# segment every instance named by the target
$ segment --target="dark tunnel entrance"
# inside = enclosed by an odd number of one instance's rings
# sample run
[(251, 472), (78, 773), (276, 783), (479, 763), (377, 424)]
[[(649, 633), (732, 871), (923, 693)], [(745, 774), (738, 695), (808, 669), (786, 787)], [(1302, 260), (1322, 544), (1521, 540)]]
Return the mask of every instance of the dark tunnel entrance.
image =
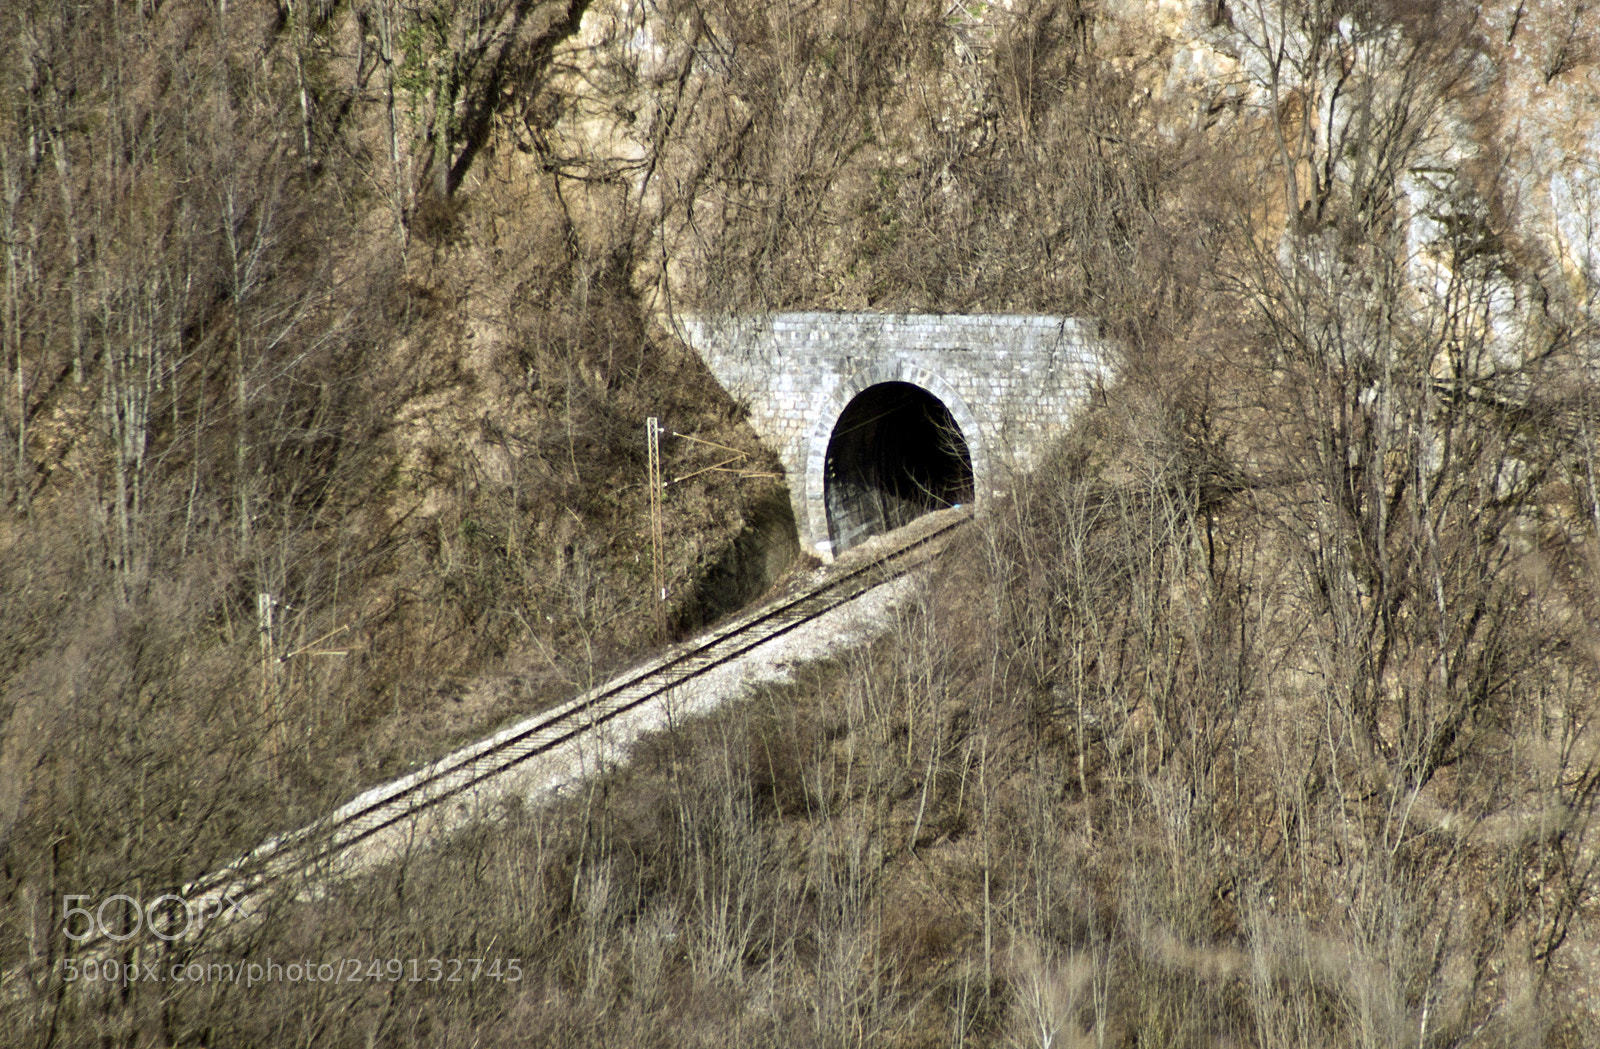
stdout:
[(868, 537), (897, 528), (930, 511), (972, 501), (974, 489), (973, 469), (966, 441), (948, 408), (928, 391), (906, 382), (888, 382), (871, 386), (859, 393), (842, 412), (829, 439), (824, 469), (825, 501), (831, 545), (836, 554)]

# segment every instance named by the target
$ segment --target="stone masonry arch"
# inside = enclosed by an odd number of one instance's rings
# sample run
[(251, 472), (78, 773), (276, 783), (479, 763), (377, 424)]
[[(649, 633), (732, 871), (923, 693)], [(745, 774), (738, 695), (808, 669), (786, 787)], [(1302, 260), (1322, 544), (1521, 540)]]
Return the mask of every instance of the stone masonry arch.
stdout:
[(903, 383), (925, 392), (948, 412), (966, 445), (972, 472), (974, 501), (979, 512), (1007, 478), (1031, 465), (1053, 437), (1068, 426), (1093, 389), (1111, 379), (1110, 353), (1097, 339), (1091, 324), (1060, 316), (901, 314), (807, 312), (739, 315), (677, 315), (671, 321), (733, 398), (749, 407), (749, 423), (777, 453), (787, 473), (801, 548), (826, 559), (833, 555), (827, 508), (828, 447), (840, 418), (859, 395), (883, 384)]
[(975, 490), (983, 491), (992, 483), (980, 428), (976, 418), (960, 394), (946, 381), (930, 369), (897, 357), (861, 369), (830, 390), (821, 393), (812, 415), (815, 420), (807, 437), (804, 476), (805, 533), (818, 539), (814, 544), (823, 554), (834, 554), (826, 500), (826, 472), (828, 447), (840, 418), (855, 399), (870, 388), (888, 383), (903, 382), (928, 392), (948, 410), (960, 432), (970, 459)]

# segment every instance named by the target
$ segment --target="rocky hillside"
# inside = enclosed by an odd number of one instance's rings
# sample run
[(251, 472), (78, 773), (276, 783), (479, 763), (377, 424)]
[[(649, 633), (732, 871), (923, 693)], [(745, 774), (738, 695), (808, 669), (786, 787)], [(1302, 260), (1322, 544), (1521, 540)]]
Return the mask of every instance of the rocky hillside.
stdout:
[[(6, 966), (32, 958), (36, 978), (0, 1003), (28, 1042), (1219, 1046), (1590, 1046), (1600, 1037), (1596, 816), (1600, 507), (1594, 367), (1600, 324), (1600, 28), (1582, 0), (1423, 4), (1384, 0), (745, 3), (325, 0), (276, 4), (21, 4), (0, 65), (6, 518), (0, 525), (0, 813)], [(1000, 504), (887, 643), (735, 712), (663, 735), (587, 794), (551, 811), (511, 812), (455, 848), (262, 920), (246, 943), (194, 942), (159, 956), (188, 963), (381, 961), (371, 980), (101, 985), (71, 979), (62, 898), (154, 897), (283, 821), (591, 675), (653, 639), (640, 425), (647, 414), (771, 464), (673, 332), (673, 311), (799, 307), (1074, 313), (1098, 318), (1121, 352), (1122, 377), (1045, 466)], [(763, 582), (725, 554), (745, 526), (771, 537), (783, 499), (768, 479), (711, 473), (674, 491), (668, 510), (677, 621), (690, 624)], [(500, 975), (453, 982), (386, 978), (384, 963), (478, 957)], [(709, 463), (682, 439), (667, 450), (683, 474)]]
[[(4, 452), (0, 454), (0, 834), (7, 899), (0, 954), (56, 950), (45, 903), (60, 885), (179, 884), (273, 828), (308, 818), (355, 789), (578, 687), (661, 640), (651, 583), (644, 419), (748, 453), (743, 461), (676, 486), (666, 514), (671, 627), (714, 615), (766, 585), (768, 560), (741, 561), (746, 532), (777, 534), (773, 511), (786, 505), (770, 460), (700, 364), (656, 330), (631, 283), (630, 213), (578, 229), (583, 194), (516, 149), (505, 129), (511, 100), (549, 80), (554, 47), (575, 32), (578, 10), (184, 2), (172, 4), (19, 4), (5, 14), (0, 131)], [(676, 438), (664, 448), (669, 477), (695, 473), (729, 454)]]

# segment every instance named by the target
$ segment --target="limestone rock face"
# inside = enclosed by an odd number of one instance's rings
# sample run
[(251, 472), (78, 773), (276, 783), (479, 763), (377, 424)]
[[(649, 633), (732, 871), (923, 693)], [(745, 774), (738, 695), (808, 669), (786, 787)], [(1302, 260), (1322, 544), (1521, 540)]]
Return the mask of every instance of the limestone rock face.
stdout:
[[(1600, 259), (1600, 34), (1577, 0), (1494, 0), (1448, 21), (1448, 47), (1438, 25), (1403, 5), (1380, 5), (1325, 25), (1290, 4), (1117, 0), (1088, 13), (1020, 3), (956, 3), (906, 16), (890, 35), (847, 5), (821, 5), (799, 20), (757, 6), (680, 4), (662, 0), (597, 0), (559, 52), (547, 93), (560, 101), (544, 134), (549, 154), (574, 184), (567, 205), (585, 236), (631, 237), (635, 286), (663, 317), (676, 308), (756, 301), (765, 306), (1080, 309), (1063, 260), (1008, 257), (999, 242), (1032, 241), (1034, 255), (1074, 252), (1062, 189), (1084, 148), (1113, 149), (1133, 133), (1192, 144), (1199, 137), (1234, 152), (1259, 183), (1262, 215), (1285, 229), (1376, 221), (1363, 207), (1391, 209), (1419, 293), (1435, 286), (1450, 253), (1440, 238), (1465, 222), (1488, 223), (1508, 260), (1489, 321), (1513, 356), (1511, 331), (1534, 324), (1530, 302), (1591, 303)], [(1120, 74), (1116, 111), (1094, 119), (1100, 137), (1079, 142), (1060, 131), (1088, 65)], [(1405, 140), (1394, 170), (1365, 169), (1374, 136)], [(920, 278), (923, 297), (902, 290)]]

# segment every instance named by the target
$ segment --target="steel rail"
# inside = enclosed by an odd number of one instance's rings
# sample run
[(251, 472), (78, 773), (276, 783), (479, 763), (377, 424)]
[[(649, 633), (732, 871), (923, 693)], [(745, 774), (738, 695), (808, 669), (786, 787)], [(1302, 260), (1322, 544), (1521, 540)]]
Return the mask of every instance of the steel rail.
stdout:
[(935, 555), (952, 533), (970, 520), (965, 516), (910, 538), (847, 571), (829, 576), (803, 592), (759, 609), (553, 709), (536, 714), (481, 741), (458, 750), (405, 777), (367, 791), (330, 814), (298, 830), (273, 838), (237, 861), (184, 887), (183, 897), (226, 892), (236, 901), (255, 896), (278, 882), (332, 860), (362, 842), (445, 801), (460, 795), (608, 722), (839, 607), (883, 583), (908, 573)]
[[(754, 610), (561, 705), (533, 715), (486, 738), (455, 751), (400, 779), (369, 789), (335, 811), (299, 829), (272, 838), (244, 856), (183, 886), (176, 897), (184, 901), (227, 900), (235, 906), (336, 858), (374, 836), (589, 732), (838, 608), (878, 586), (905, 575), (937, 555), (951, 535), (971, 520), (967, 513), (896, 540), (893, 533), (878, 539), (896, 544), (877, 553), (856, 552), (863, 562), (840, 571), (837, 562), (813, 586)], [(71, 952), (80, 957), (107, 954), (131, 946), (102, 932), (77, 941)], [(13, 973), (6, 973), (5, 983), (18, 987)], [(181, 940), (195, 933), (186, 922)]]

